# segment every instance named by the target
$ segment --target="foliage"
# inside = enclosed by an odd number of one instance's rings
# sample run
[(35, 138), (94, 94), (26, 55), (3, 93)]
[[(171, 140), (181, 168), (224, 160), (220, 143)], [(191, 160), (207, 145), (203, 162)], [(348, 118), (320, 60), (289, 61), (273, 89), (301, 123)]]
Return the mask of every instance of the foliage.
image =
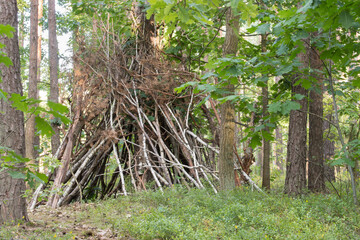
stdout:
[[(1, 25), (0, 23), (0, 35), (3, 35), (8, 37), (11, 38), (13, 37), (13, 33), (14, 29), (12, 26), (8, 25)], [(1, 49), (5, 47), (6, 46), (2, 43), (0, 43), (0, 60), (0, 64), (5, 64), (8, 68), (11, 64), (12, 66), (12, 63), (10, 59), (5, 53), (1, 51)], [(1, 76), (0, 79), (1, 81)]]
[[(39, 135), (51, 137), (53, 130), (51, 126), (50, 117), (51, 116), (55, 117), (60, 123), (69, 124), (70, 120), (65, 115), (68, 111), (67, 107), (57, 103), (54, 103), (50, 101), (46, 102), (47, 105), (50, 110), (39, 106), (34, 107), (34, 103), (41, 103), (42, 101), (24, 97), (18, 94), (13, 94), (9, 97), (7, 93), (1, 91), (4, 97), (3, 101), (7, 101), (10, 102), (12, 107), (25, 113), (36, 115), (35, 119), (38, 136)], [(28, 182), (31, 187), (35, 187), (35, 181), (40, 182), (47, 182), (47, 175), (31, 170), (36, 169), (37, 165), (28, 165), (24, 166), (24, 163), (30, 162), (30, 159), (24, 158), (8, 148), (0, 147), (1, 165), (1, 171), (7, 170), (8, 173), (14, 178), (20, 178)], [(45, 114), (45, 118), (40, 116)]]

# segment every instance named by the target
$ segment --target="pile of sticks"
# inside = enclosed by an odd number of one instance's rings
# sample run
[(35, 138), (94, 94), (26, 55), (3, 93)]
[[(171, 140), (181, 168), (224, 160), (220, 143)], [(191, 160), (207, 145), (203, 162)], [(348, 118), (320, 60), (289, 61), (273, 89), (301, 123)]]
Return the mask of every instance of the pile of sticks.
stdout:
[[(195, 96), (191, 90), (182, 95), (174, 94), (174, 88), (197, 77), (184, 68), (168, 61), (162, 57), (160, 52), (151, 44), (151, 20), (145, 20), (142, 38), (113, 41), (113, 47), (101, 46), (96, 49), (79, 37), (77, 41), (79, 46), (78, 54), (74, 61), (75, 84), (73, 93), (72, 116), (73, 121), (55, 157), (61, 161), (61, 165), (56, 172), (48, 172), (49, 178), (54, 180), (52, 194), (48, 200), (48, 205), (56, 207), (78, 200), (93, 198), (104, 198), (117, 194), (127, 195), (131, 192), (155, 188), (163, 191), (163, 187), (170, 187), (176, 184), (182, 184), (188, 187), (209, 188), (217, 192), (218, 179), (216, 169), (216, 156), (218, 152), (218, 124), (214, 105), (202, 105), (195, 115), (193, 109), (205, 96)], [(30, 209), (35, 209), (38, 194), (47, 186), (43, 184), (38, 187), (30, 204)], [(255, 186), (247, 174), (238, 167), (242, 177)]]

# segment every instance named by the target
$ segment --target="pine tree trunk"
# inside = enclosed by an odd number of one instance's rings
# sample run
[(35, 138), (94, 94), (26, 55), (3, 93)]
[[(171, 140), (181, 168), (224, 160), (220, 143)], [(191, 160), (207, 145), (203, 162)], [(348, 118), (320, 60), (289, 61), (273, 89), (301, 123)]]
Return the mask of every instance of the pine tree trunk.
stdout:
[[(37, 79), (38, 69), (38, 4), (38, 0), (32, 0), (31, 3), (30, 29), (30, 48), (29, 71), (29, 77), (28, 98), (38, 99), (37, 83), (38, 77)], [(30, 159), (35, 159), (35, 153), (34, 149), (35, 141), (35, 115), (30, 113), (26, 124), (25, 139), (26, 147), (25, 145), (26, 153), (26, 157)]]
[[(218, 164), (219, 168), (220, 190), (230, 190), (235, 188), (234, 165), (234, 159), (235, 131), (235, 112), (234, 105), (229, 101), (228, 101), (221, 105), (221, 128), (220, 149), (219, 162)], [(231, 54), (236, 55), (238, 47), (238, 34), (239, 24), (238, 17), (234, 15), (234, 14), (231, 8), (228, 8), (226, 16), (226, 33), (223, 54), (225, 56)], [(229, 84), (226, 89), (230, 94), (235, 92), (235, 88), (233, 84)]]
[[(37, 75), (37, 85), (40, 84), (41, 80), (41, 70), (42, 52), (41, 48), (42, 36), (42, 28), (41, 19), (43, 16), (43, 0), (39, 0), (38, 11), (38, 40), (37, 59), (37, 66), (38, 70)], [(35, 148), (34, 157), (38, 159), (39, 153), (36, 149), (40, 148), (40, 136), (35, 134), (34, 139), (34, 144)], [(37, 99), (39, 99), (39, 92), (37, 89)]]
[[(49, 0), (48, 13), (49, 37), (49, 54), (50, 76), (50, 90), (49, 101), (53, 102), (58, 103), (59, 96), (58, 77), (58, 45), (56, 33), (56, 17), (55, 4), (55, 0)], [(51, 138), (51, 144), (52, 154), (55, 154), (60, 144), (59, 127), (57, 123), (52, 123), (52, 127), (55, 132)]]
[[(301, 111), (293, 110), (290, 112), (289, 127), (288, 141), (287, 148), (286, 171), (286, 177), (285, 181), (284, 192), (288, 194), (295, 195), (301, 194), (306, 187), (306, 164), (307, 148), (306, 150), (307, 136), (307, 91), (301, 85), (301, 84), (294, 86), (303, 72), (299, 75), (294, 75), (292, 82), (292, 95), (299, 94), (303, 95), (304, 98), (296, 101), (300, 104)], [(308, 65), (308, 58), (305, 52), (298, 55), (303, 65), (302, 71), (306, 69)]]
[[(322, 76), (319, 72), (314, 72), (311, 76), (318, 81), (314, 84), (314, 88), (310, 91), (309, 112), (309, 152), (308, 175), (308, 187), (310, 191), (315, 192), (321, 192), (325, 190), (324, 167), (324, 161), (323, 138), (323, 97)], [(309, 47), (308, 52), (310, 59), (310, 67), (314, 70), (322, 70), (322, 63), (319, 54), (313, 47)]]
[[(0, 18), (0, 24), (7, 25), (11, 25), (15, 30), (14, 37), (10, 39), (0, 34), (0, 42), (5, 44), (5, 48), (2, 49), (13, 62), (12, 66), (7, 67), (3, 64), (0, 64), (0, 70), (2, 81), (0, 84), (0, 88), (9, 94), (13, 93), (22, 94), (22, 89), (20, 73), (20, 59), (17, 29), (18, 29), (17, 12), (17, 0), (9, 0), (7, 1), (0, 1), (0, 7), (1, 11)], [(25, 190), (25, 184), (23, 179), (15, 179), (9, 176), (5, 171), (0, 171), (0, 225), (5, 222), (17, 221), (23, 219), (26, 221), (28, 220), (26, 208), (26, 201), (22, 196)], [(17, 154), (24, 155), (24, 120), (23, 113), (12, 108), (9, 103), (2, 100), (0, 100), (0, 141), (1, 145), (13, 149)]]
[[(268, 190), (270, 190), (270, 141), (265, 139), (263, 136), (262, 143), (262, 187)], [(265, 118), (269, 115), (268, 110), (268, 88), (267, 83), (266, 81), (266, 86), (262, 88), (262, 112), (263, 118)], [(266, 52), (266, 35), (264, 34), (262, 35), (261, 36), (261, 42), (262, 52)], [(264, 129), (265, 133), (269, 131), (269, 127), (266, 126)]]

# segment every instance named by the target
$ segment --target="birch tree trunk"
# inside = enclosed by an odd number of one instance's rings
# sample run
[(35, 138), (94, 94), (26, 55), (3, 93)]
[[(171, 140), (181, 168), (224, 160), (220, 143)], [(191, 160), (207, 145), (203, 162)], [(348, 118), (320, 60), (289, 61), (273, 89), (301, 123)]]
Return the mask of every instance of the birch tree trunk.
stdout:
[[(0, 42), (6, 45), (2, 50), (13, 62), (12, 66), (7, 67), (3, 64), (0, 64), (0, 70), (2, 82), (0, 82), (0, 88), (9, 94), (13, 93), (22, 94), (22, 89), (20, 73), (20, 57), (18, 41), (18, 35), (17, 31), (18, 27), (17, 12), (17, 0), (10, 0), (6, 1), (0, 1), (0, 7), (1, 11), (0, 18), (0, 24), (6, 25), (10, 25), (15, 28), (14, 37), (10, 39), (0, 34)], [(5, 171), (0, 171), (0, 225), (5, 222), (17, 221), (21, 219), (28, 220), (26, 208), (26, 201), (22, 196), (25, 190), (25, 184), (23, 179), (15, 179), (9, 176)], [(2, 100), (0, 100), (0, 145), (11, 148), (18, 154), (23, 155), (25, 142), (24, 135), (24, 120), (23, 113), (12, 108), (9, 103)], [(20, 164), (18, 167), (22, 167)]]

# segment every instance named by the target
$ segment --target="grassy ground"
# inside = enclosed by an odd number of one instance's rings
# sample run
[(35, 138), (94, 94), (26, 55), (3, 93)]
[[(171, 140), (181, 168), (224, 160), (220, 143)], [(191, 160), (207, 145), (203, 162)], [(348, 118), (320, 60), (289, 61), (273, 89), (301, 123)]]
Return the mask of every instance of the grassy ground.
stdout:
[(244, 188), (231, 192), (215, 195), (209, 192), (198, 190), (189, 191), (180, 187), (166, 190), (164, 194), (157, 192), (146, 192), (135, 194), (129, 197), (123, 197), (85, 204), (75, 204), (55, 210), (44, 207), (40, 208), (30, 215), (31, 222), (14, 226), (7, 226), (0, 228), (0, 239), (123, 239), (327, 239), (360, 239), (360, 209), (352, 205), (351, 199), (345, 196), (340, 199), (333, 194), (323, 195), (309, 194), (300, 198), (292, 199), (280, 193), (271, 193), (266, 195)]

